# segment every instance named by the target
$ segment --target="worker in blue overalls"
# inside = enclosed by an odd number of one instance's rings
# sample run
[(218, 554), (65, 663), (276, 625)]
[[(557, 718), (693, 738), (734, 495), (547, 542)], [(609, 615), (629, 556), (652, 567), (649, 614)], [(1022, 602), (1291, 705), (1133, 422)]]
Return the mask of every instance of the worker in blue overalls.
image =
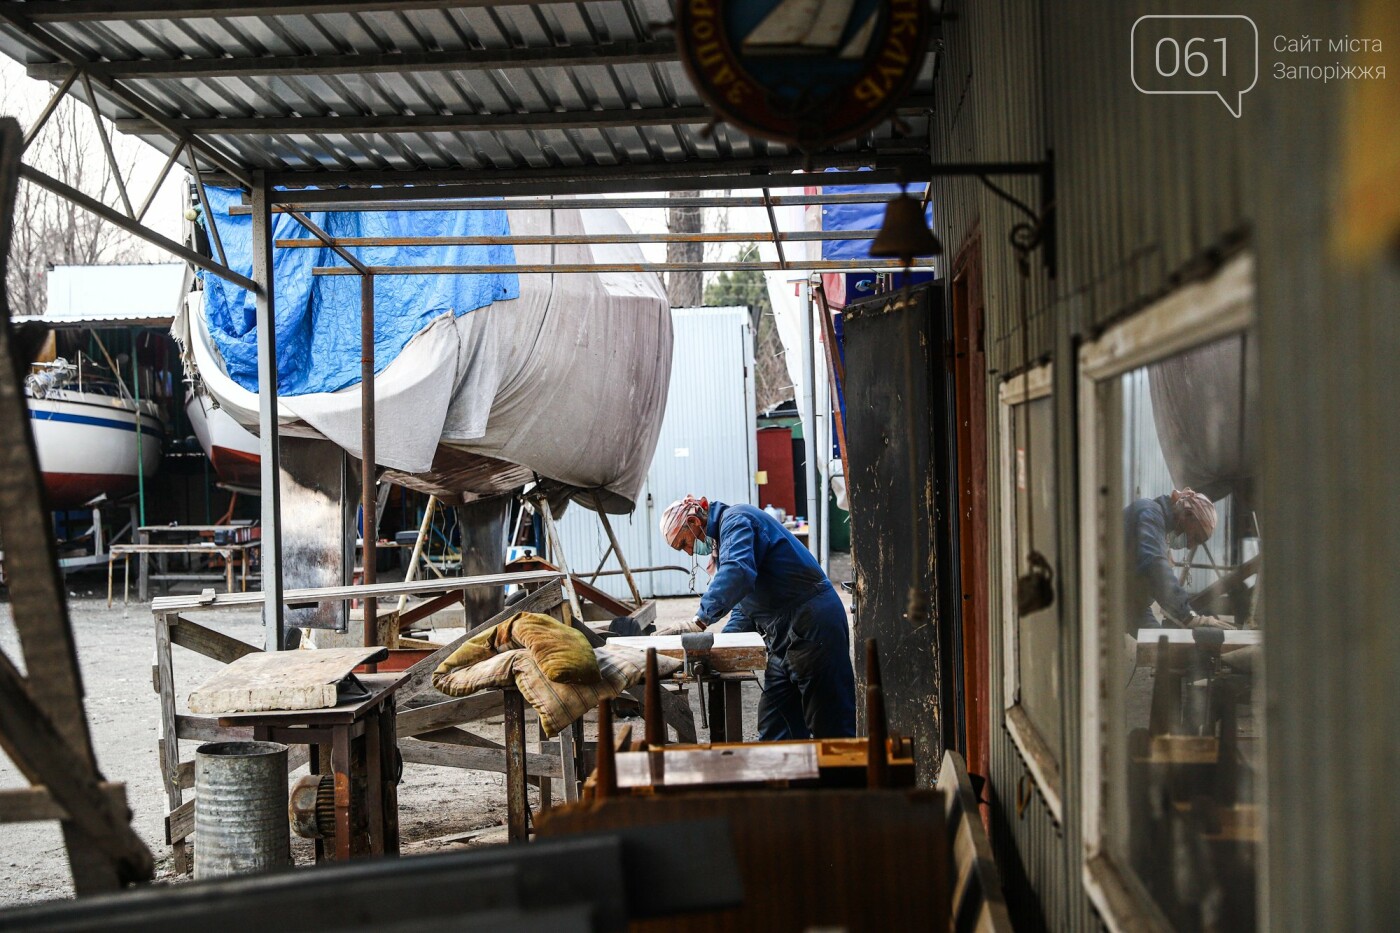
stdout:
[(1169, 550), (1195, 549), (1205, 544), (1213, 534), (1217, 523), (1216, 510), (1212, 499), (1187, 487), (1153, 499), (1138, 499), (1123, 510), (1124, 532), (1124, 557), (1128, 571), (1126, 594), (1130, 630), (1163, 627), (1151, 607), (1156, 602), (1168, 627), (1234, 629), (1236, 625), (1216, 617), (1198, 614), (1190, 605), (1190, 595), (1178, 580)]
[(660, 526), (668, 545), (693, 556), (709, 557), (712, 579), (693, 623), (700, 628), (712, 625), (730, 613), (724, 632), (758, 631), (768, 648), (768, 664), (757, 716), (761, 741), (855, 736), (854, 678), (849, 649), (849, 629), (845, 607), (811, 553), (786, 529), (767, 513), (748, 505), (730, 505), (687, 496), (666, 508)]

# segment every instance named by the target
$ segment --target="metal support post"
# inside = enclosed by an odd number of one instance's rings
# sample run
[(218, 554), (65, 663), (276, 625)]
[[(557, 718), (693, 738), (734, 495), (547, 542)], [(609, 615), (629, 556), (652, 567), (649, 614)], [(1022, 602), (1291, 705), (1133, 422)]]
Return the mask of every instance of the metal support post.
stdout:
[(807, 295), (807, 309), (802, 318), (802, 331), (803, 353), (802, 360), (803, 390), (800, 409), (803, 421), (805, 477), (807, 495), (806, 516), (808, 524), (807, 547), (814, 557), (819, 557), (816, 545), (817, 503), (817, 484), (819, 473), (816, 468), (817, 438), (815, 391), (815, 345), (812, 324), (812, 313), (810, 287), (803, 284)]
[(275, 286), (273, 273), (271, 216), (268, 199), (269, 191), (264, 173), (257, 172), (252, 190), (252, 235), (253, 277), (256, 288), (256, 315), (259, 381), (259, 447), (261, 459), (261, 549), (266, 651), (278, 651), (283, 647), (284, 621), (281, 531), (278, 407), (278, 380), (275, 323)]
[[(375, 467), (375, 431), (374, 408), (375, 404), (374, 351), (374, 276), (361, 275), (361, 353), (362, 455), (362, 490), (361, 499), (363, 554), (363, 582), (369, 586), (376, 582), (377, 546), (377, 507)], [(367, 647), (378, 646), (377, 599), (373, 596), (366, 596), (363, 602), (364, 633), (363, 644)]]

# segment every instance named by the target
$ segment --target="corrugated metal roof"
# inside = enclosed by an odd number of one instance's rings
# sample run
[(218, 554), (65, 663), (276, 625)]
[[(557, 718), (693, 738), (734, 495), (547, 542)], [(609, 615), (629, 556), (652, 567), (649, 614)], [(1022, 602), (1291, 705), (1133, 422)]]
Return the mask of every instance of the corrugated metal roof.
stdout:
[(51, 327), (70, 327), (116, 324), (169, 325), (187, 290), (185, 280), (187, 264), (177, 263), (55, 266), (47, 275), (47, 309), (41, 320)]
[[(28, 64), (31, 76), (58, 82), (80, 61), (117, 126), (169, 153), (181, 135), (201, 141), (201, 166), (230, 171), (266, 170), (274, 184), (401, 183), (408, 172), (418, 181), (546, 180), (566, 191), (593, 177), (636, 183), (653, 171), (693, 173), (790, 171), (803, 166), (803, 155), (724, 125), (708, 129), (710, 118), (676, 55), (667, 0), (585, 0), (569, 3), (322, 0), (297, 4), (252, 0), (214, 5), (155, 0), (117, 4), (5, 0), (0, 3), (0, 51)], [(871, 134), (812, 160), (814, 165), (908, 159), (927, 147), (927, 99), (933, 72), (931, 56), (898, 132), (887, 122)]]

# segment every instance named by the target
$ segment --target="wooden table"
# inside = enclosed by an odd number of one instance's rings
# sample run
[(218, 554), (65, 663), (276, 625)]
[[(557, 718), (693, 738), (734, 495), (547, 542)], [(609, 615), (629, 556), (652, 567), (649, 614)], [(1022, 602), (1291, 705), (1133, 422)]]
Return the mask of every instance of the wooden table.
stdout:
[[(334, 861), (367, 855), (399, 854), (399, 834), (396, 784), (399, 770), (394, 694), (408, 672), (356, 676), (370, 692), (369, 697), (325, 709), (242, 713), (219, 716), (219, 726), (253, 726), (255, 739), (311, 747), (310, 772), (334, 775), (335, 809)], [(316, 840), (316, 858), (319, 863), (327, 858), (322, 839)]]
[[(715, 633), (713, 646), (707, 653), (694, 655), (691, 660), (701, 661), (702, 671), (697, 678), (707, 689), (706, 712), (712, 742), (741, 741), (743, 737), (742, 683), (757, 678), (754, 672), (767, 669), (767, 650), (761, 635), (755, 632)], [(644, 650), (654, 647), (659, 654), (686, 660), (680, 635), (616, 637), (608, 639), (608, 645)]]
[[(227, 534), (227, 540), (216, 547), (225, 548), (242, 547), (242, 578), (245, 591), (248, 577), (248, 550), (261, 546), (259, 539), (247, 537), (251, 534), (250, 526), (245, 524), (207, 525), (176, 525), (144, 525), (137, 528), (133, 545), (120, 545), (124, 549), (140, 555), (138, 562), (138, 600), (144, 603), (149, 597), (149, 582), (154, 579), (169, 579), (164, 575), (153, 576), (150, 572), (150, 555), (166, 553), (196, 553), (214, 548), (203, 548), (193, 551), (187, 550), (195, 545), (216, 545), (215, 538), (220, 534)], [(232, 568), (228, 567), (225, 575), (228, 591), (232, 592)], [(189, 573), (190, 578), (201, 579)], [(239, 536), (244, 536), (244, 540), (238, 540)]]
[(129, 602), (130, 580), (130, 557), (134, 554), (139, 556), (138, 597), (141, 602), (147, 601), (148, 581), (152, 579), (206, 579), (210, 576), (194, 573), (174, 575), (168, 574), (150, 575), (148, 564), (151, 554), (182, 554), (186, 555), (217, 554), (225, 559), (225, 572), (223, 576), (228, 592), (234, 592), (234, 560), (241, 562), (241, 584), (243, 592), (247, 590), (250, 552), (260, 549), (260, 540), (241, 543), (217, 544), (211, 541), (205, 541), (174, 544), (123, 544), (111, 546), (108, 553), (108, 607), (113, 603), (113, 572), (115, 560), (121, 558), (124, 568), (124, 603)]

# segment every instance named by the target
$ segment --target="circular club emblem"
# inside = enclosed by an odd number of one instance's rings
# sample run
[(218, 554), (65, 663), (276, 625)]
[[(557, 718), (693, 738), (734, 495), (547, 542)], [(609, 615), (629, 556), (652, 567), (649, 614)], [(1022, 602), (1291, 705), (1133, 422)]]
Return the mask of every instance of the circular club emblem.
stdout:
[(701, 97), (725, 120), (752, 134), (812, 151), (859, 135), (889, 116), (898, 102), (909, 92), (924, 62), (929, 35), (927, 0), (676, 0), (676, 18), (682, 58)]

